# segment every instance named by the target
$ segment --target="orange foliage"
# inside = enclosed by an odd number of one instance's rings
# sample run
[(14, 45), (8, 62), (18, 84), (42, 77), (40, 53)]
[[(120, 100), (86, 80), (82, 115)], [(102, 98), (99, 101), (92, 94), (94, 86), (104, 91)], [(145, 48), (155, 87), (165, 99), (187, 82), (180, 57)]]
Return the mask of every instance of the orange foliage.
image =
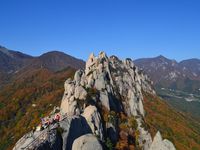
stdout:
[[(1, 134), (0, 149), (3, 150), (8, 149), (12, 149), (13, 144), (23, 135), (32, 129), (32, 127), (37, 125), (40, 121), (40, 117), (43, 115), (44, 116), (53, 110), (53, 106), (60, 106), (62, 96), (64, 91), (63, 86), (64, 81), (68, 78), (73, 77), (75, 70), (68, 68), (67, 70), (54, 73), (49, 71), (45, 69), (32, 70), (23, 74), (18, 75), (12, 83), (3, 88), (0, 92), (0, 104), (3, 103), (4, 107), (0, 109), (0, 136)], [(36, 104), (35, 108), (31, 104)]]
[(175, 145), (178, 150), (185, 150), (200, 149), (200, 124), (191, 118), (187, 116), (182, 113), (178, 112), (174, 109), (170, 107), (167, 103), (159, 99), (159, 98), (146, 93), (144, 95), (144, 107), (146, 111), (146, 114), (145, 121), (150, 127), (151, 134), (154, 136), (157, 131), (161, 131), (163, 138), (166, 138), (172, 141)]

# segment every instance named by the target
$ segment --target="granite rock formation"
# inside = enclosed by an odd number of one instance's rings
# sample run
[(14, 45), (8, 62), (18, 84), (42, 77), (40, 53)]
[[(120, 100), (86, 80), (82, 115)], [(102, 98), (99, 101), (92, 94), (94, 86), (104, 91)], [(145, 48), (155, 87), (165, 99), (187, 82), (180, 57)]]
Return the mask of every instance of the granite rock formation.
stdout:
[[(153, 141), (150, 133), (144, 126), (145, 112), (143, 106), (143, 92), (149, 93), (153, 95), (156, 94), (152, 87), (152, 83), (147, 76), (140, 72), (131, 59), (120, 60), (115, 56), (108, 57), (104, 52), (100, 52), (97, 58), (92, 53), (89, 57), (88, 62), (87, 60), (85, 70), (78, 70), (75, 74), (74, 79), (67, 79), (64, 85), (65, 89), (60, 108), (60, 113), (67, 118), (61, 121), (60, 120), (58, 127), (53, 128), (50, 130), (55, 130), (55, 133), (51, 139), (56, 139), (51, 142), (47, 137), (47, 141), (43, 141), (39, 144), (48, 143), (50, 149), (56, 149), (52, 146), (59, 137), (60, 141), (56, 142), (61, 144), (60, 149), (67, 150), (71, 149), (76, 150), (80, 149), (84, 150), (86, 149), (91, 150), (95, 148), (100, 150), (112, 147), (113, 148), (122, 139), (128, 139), (128, 143), (132, 143), (133, 146), (142, 148), (144, 150), (173, 150), (175, 149), (172, 143), (167, 140), (163, 140), (159, 131)], [(122, 126), (126, 126), (126, 130), (122, 130)], [(42, 149), (41, 145), (39, 149)]]

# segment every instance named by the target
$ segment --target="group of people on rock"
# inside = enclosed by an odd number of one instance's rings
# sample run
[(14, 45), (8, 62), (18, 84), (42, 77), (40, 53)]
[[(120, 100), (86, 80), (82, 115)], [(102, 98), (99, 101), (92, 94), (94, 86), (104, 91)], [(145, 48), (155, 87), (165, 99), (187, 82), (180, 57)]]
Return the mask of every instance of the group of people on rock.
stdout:
[(41, 118), (41, 123), (37, 126), (36, 131), (40, 131), (48, 127), (48, 126), (58, 122), (61, 120), (61, 114), (60, 113), (56, 113), (53, 117), (49, 117)]

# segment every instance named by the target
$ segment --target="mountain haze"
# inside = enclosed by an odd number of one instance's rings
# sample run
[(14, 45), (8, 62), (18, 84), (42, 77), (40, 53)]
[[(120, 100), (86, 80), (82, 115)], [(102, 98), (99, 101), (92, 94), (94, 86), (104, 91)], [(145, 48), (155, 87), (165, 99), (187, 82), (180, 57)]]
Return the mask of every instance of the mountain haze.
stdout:
[(154, 58), (150, 58), (138, 59), (134, 61), (137, 66), (138, 66), (148, 74), (154, 82), (155, 86), (160, 87), (181, 90), (193, 93), (200, 93), (199, 86), (200, 88), (200, 59), (191, 59), (178, 62), (174, 60), (167, 59), (167, 58), (163, 56), (159, 56)]

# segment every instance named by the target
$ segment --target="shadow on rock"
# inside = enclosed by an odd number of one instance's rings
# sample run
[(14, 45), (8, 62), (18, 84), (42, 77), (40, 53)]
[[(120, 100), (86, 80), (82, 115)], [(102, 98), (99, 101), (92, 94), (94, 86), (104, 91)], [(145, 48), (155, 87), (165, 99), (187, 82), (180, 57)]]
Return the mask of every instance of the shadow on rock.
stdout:
[(72, 147), (74, 140), (83, 135), (90, 133), (92, 133), (92, 132), (89, 125), (88, 124), (85, 118), (81, 116), (80, 116), (76, 118), (73, 118), (70, 125), (69, 131), (67, 135), (66, 136), (64, 132), (63, 135), (63, 150), (71, 150), (72, 148)]

